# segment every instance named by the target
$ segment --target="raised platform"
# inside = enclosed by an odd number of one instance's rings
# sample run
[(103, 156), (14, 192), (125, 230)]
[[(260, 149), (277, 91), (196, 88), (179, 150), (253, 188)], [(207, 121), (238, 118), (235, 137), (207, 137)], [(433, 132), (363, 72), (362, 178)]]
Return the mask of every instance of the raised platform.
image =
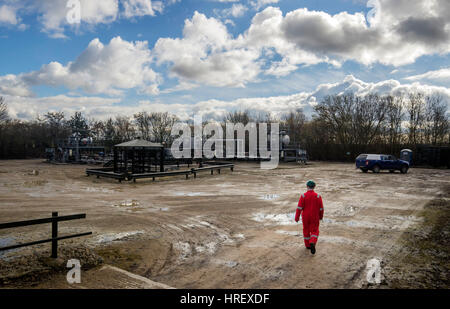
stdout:
[(234, 164), (222, 163), (218, 163), (217, 165), (205, 166), (197, 168), (192, 168), (189, 170), (179, 170), (162, 172), (144, 173), (115, 173), (112, 168), (108, 168), (88, 169), (86, 171), (87, 176), (94, 175), (98, 178), (103, 177), (116, 179), (120, 182), (123, 180), (133, 180), (134, 183), (138, 179), (152, 178), (153, 182), (157, 177), (163, 177), (183, 175), (188, 179), (189, 175), (193, 174), (195, 179), (198, 172), (209, 171), (213, 174), (215, 169), (220, 174), (221, 169), (229, 168), (232, 172), (234, 168)]

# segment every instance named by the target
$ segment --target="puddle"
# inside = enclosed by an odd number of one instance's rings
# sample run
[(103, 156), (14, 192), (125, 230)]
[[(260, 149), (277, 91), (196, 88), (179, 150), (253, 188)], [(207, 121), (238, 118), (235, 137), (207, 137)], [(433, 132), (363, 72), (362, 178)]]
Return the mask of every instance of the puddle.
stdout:
[(139, 202), (136, 200), (126, 200), (120, 203), (115, 205), (115, 206), (124, 207), (135, 207), (139, 206)]
[(212, 228), (214, 228), (216, 227), (211, 224), (205, 221), (198, 221), (199, 224)]
[[(3, 237), (1, 238), (0, 239), (0, 247), (4, 247), (8, 246), (13, 245), (16, 243), (16, 239), (13, 237)], [(19, 249), (11, 249), (13, 250), (1, 251), (0, 252), (0, 260), (8, 260), (9, 258), (8, 259), (5, 255), (10, 252), (12, 252), (17, 250)]]
[(186, 259), (190, 254), (191, 256), (193, 249), (196, 253), (209, 254), (213, 254), (222, 246), (233, 245), (238, 241), (242, 241), (246, 237), (242, 234), (237, 234), (229, 235), (228, 231), (217, 226), (209, 222), (203, 220), (203, 216), (198, 216), (186, 219), (185, 218), (185, 223), (177, 226), (169, 224), (165, 225), (167, 227), (180, 232), (184, 232), (189, 229), (194, 230), (202, 235), (207, 236), (207, 239), (200, 240), (197, 244), (191, 246), (188, 242), (179, 242), (173, 245), (180, 253), (180, 259)]
[(84, 190), (88, 192), (103, 193), (114, 193), (114, 191), (109, 189), (103, 188), (88, 187), (87, 186)]
[(201, 192), (175, 192), (174, 195), (177, 196), (210, 196), (212, 195), (207, 193)]
[[(403, 230), (407, 228), (411, 225), (417, 222), (419, 219), (415, 217), (411, 216), (404, 217), (405, 216), (388, 216), (381, 219), (383, 223), (376, 222), (372, 222), (361, 220), (357, 220), (339, 221), (329, 218), (324, 218), (323, 221), (325, 223), (341, 225), (345, 225), (350, 227), (363, 228), (377, 229), (386, 230)], [(411, 219), (407, 218), (411, 217)]]
[(417, 222), (421, 222), (422, 220), (421, 218), (414, 216), (411, 215), (409, 216), (393, 215), (386, 218), (389, 219), (404, 221), (412, 221), (416, 223)]
[(295, 212), (291, 213), (279, 214), (271, 214), (257, 213), (252, 216), (252, 220), (259, 222), (268, 223), (272, 223), (276, 225), (295, 225), (296, 223), (294, 219), (295, 219)]
[(272, 200), (277, 199), (281, 196), (278, 194), (265, 194), (261, 197), (260, 198), (260, 199), (265, 200)]
[(223, 265), (230, 268), (233, 268), (239, 264), (239, 263), (235, 261), (231, 261), (219, 259), (215, 259), (212, 261), (216, 264)]
[(131, 232), (112, 233), (100, 235), (96, 238), (96, 242), (101, 244), (110, 242), (123, 240), (129, 237), (137, 235), (144, 234), (144, 231), (129, 231)]
[(235, 234), (231, 235), (232, 237), (238, 239), (243, 239), (241, 240), (245, 239), (245, 238), (244, 234), (238, 233), (239, 234)]
[(225, 188), (232, 187), (234, 186), (231, 184), (226, 183), (222, 183), (220, 184), (216, 184), (217, 187), (221, 187)]
[(299, 231), (291, 231), (281, 230), (277, 230), (276, 233), (281, 234), (293, 236), (300, 236)]
[(143, 206), (138, 200), (132, 199), (130, 200), (125, 200), (117, 204), (117, 203), (111, 206), (116, 207), (126, 212), (137, 213), (165, 212), (169, 211), (169, 207), (165, 206), (166, 205), (155, 206), (144, 204)]

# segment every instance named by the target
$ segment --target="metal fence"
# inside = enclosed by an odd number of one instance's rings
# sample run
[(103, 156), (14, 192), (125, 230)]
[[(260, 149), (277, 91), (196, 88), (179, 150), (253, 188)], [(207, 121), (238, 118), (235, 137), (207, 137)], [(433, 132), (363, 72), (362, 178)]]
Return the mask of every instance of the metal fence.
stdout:
[(52, 212), (52, 217), (46, 218), (12, 222), (0, 224), (0, 230), (4, 229), (20, 227), (43, 224), (51, 223), (52, 227), (51, 234), (51, 238), (47, 239), (18, 244), (0, 248), (0, 251), (10, 250), (28, 246), (50, 242), (52, 243), (51, 252), (51, 258), (57, 258), (58, 241), (66, 239), (90, 235), (93, 233), (89, 232), (82, 233), (63, 236), (58, 236), (58, 222), (64, 221), (68, 221), (78, 219), (82, 219), (86, 218), (86, 214), (79, 214), (62, 216), (58, 216), (58, 212)]

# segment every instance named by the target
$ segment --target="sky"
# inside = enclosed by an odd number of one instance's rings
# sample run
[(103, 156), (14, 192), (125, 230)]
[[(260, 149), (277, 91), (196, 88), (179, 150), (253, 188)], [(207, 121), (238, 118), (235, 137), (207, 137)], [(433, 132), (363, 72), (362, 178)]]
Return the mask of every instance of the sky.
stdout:
[(199, 113), (205, 118), (221, 119), (227, 111), (242, 110), (278, 114), (301, 108), (310, 116), (314, 106), (326, 95), (353, 92), (357, 93), (402, 94), (413, 91), (442, 95), (450, 106), (450, 1), (446, 0), (200, 0), (98, 0), (0, 0), (0, 95), (6, 99), (11, 118), (32, 119), (48, 112), (63, 111), (67, 116), (78, 110), (90, 118), (105, 119), (119, 115), (131, 115), (141, 111), (168, 111), (187, 121)]

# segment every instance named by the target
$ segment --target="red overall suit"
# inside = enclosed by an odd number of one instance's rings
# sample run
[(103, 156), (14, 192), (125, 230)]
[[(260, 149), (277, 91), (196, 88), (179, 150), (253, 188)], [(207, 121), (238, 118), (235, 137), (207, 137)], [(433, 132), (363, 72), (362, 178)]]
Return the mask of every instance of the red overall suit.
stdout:
[(299, 200), (297, 210), (296, 209), (295, 221), (298, 222), (299, 220), (300, 214), (302, 214), (303, 232), (305, 246), (309, 247), (310, 243), (316, 244), (319, 234), (319, 222), (323, 217), (324, 210), (321, 196), (312, 190), (308, 190), (306, 193), (302, 194)]

